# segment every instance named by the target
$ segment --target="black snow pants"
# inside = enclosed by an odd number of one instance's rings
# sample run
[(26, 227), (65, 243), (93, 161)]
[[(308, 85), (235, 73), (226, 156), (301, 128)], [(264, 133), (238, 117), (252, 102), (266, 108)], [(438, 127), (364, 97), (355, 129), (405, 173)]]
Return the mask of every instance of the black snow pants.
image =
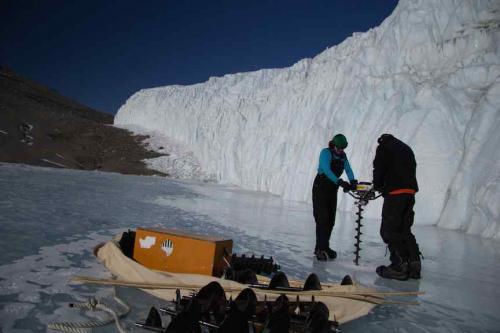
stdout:
[(312, 191), (313, 213), (316, 224), (316, 241), (315, 250), (327, 250), (329, 247), (329, 242), (335, 222), (337, 201), (338, 186), (327, 178), (325, 175), (317, 175), (314, 181)]
[(392, 257), (395, 255), (400, 257), (406, 261), (420, 261), (420, 254), (418, 245), (414, 236), (411, 231), (414, 220), (414, 213), (413, 208), (415, 203), (415, 199), (414, 195), (408, 194), (402, 194), (398, 195), (389, 195), (385, 196), (382, 211), (382, 220), (380, 233), (383, 240), (388, 246)]

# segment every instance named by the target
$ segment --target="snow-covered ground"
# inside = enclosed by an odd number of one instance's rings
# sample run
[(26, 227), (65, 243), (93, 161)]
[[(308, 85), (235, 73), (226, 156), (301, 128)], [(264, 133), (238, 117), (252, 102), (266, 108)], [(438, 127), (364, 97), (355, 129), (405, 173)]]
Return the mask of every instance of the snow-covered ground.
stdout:
[[(420, 302), (419, 306), (386, 305), (377, 307), (370, 315), (346, 324), (342, 332), (498, 332), (500, 301), (500, 246), (499, 242), (448, 230), (427, 226), (415, 227), (415, 233), (424, 255), (422, 280), (403, 282), (382, 280), (373, 272), (377, 265), (388, 262), (383, 244), (378, 235), (379, 220), (365, 220), (360, 266), (353, 265), (354, 222), (353, 212), (339, 213), (332, 241), (333, 247), (340, 252), (337, 261), (324, 263), (313, 260), (314, 226), (310, 204), (285, 201), (278, 196), (209, 183), (180, 181), (157, 177), (125, 176), (120, 174), (44, 168), (0, 163), (0, 247), (0, 332), (44, 332), (48, 323), (59, 321), (85, 321), (94, 314), (71, 309), (66, 304), (94, 296), (102, 298), (113, 307), (118, 308), (111, 298), (112, 288), (68, 284), (70, 277), (76, 275), (107, 277), (108, 273), (92, 256), (92, 247), (116, 233), (141, 226), (174, 227), (189, 231), (232, 238), (235, 243), (235, 252), (273, 255), (289, 277), (303, 279), (311, 272), (317, 273), (322, 281), (338, 281), (347, 273), (365, 285), (384, 290), (421, 290), (426, 294), (412, 299)], [(118, 295), (132, 306), (132, 312), (122, 321), (128, 331), (142, 331), (132, 327), (132, 322), (145, 320), (150, 305), (158, 306), (160, 302), (133, 289), (118, 288)], [(115, 326), (111, 325), (96, 332), (116, 332)]]
[[(420, 212), (415, 222), (420, 225), (436, 225), (490, 238), (500, 238), (500, 148), (500, 0), (451, 0), (429, 1), (401, 0), (395, 10), (380, 26), (363, 33), (356, 33), (342, 43), (326, 50), (312, 59), (304, 59), (289, 68), (271, 69), (213, 77), (206, 82), (189, 86), (171, 86), (140, 90), (127, 100), (115, 116), (115, 124), (140, 126), (146, 131), (157, 131), (185, 145), (199, 162), (204, 175), (223, 183), (280, 195), (291, 200), (310, 201), (310, 187), (316, 171), (319, 152), (337, 132), (346, 134), (350, 143), (347, 152), (356, 175), (362, 180), (371, 180), (371, 165), (376, 147), (376, 139), (383, 133), (392, 133), (415, 148), (421, 193), (416, 207)], [(366, 214), (375, 218), (381, 206), (375, 204)], [(339, 209), (350, 210), (349, 202), (340, 200)], [(153, 163), (162, 170), (162, 163)]]

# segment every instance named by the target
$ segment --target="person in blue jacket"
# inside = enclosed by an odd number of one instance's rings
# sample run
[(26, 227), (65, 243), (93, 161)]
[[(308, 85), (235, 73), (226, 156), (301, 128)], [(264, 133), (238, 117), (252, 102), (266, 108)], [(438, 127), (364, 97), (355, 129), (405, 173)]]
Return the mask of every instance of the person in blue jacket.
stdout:
[[(319, 158), (319, 162), (318, 171), (313, 184), (312, 194), (313, 208), (313, 213), (316, 224), (316, 241), (314, 253), (317, 259), (323, 261), (330, 259), (335, 259), (337, 255), (336, 251), (330, 248), (329, 243), (335, 220), (336, 215), (337, 197), (338, 188), (342, 187), (345, 193), (355, 187), (357, 182), (346, 155), (344, 151), (348, 144), (346, 137), (342, 134), (336, 134), (329, 143), (329, 147), (322, 149)], [(347, 182), (340, 178), (345, 169), (345, 171), (350, 182)]]

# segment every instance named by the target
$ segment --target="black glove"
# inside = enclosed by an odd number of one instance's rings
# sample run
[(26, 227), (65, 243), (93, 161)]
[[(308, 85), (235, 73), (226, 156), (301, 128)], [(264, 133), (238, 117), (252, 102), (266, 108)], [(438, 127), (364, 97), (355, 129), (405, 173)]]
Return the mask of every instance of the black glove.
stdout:
[(344, 192), (346, 192), (346, 193), (350, 191), (351, 187), (351, 185), (347, 182), (342, 179), (339, 179), (338, 182), (339, 187), (342, 187)]
[(375, 184), (373, 181), (372, 185), (373, 183), (373, 189), (374, 191), (382, 193), (383, 191), (382, 186), (378, 184)]
[(350, 186), (352, 191), (358, 190), (357, 189), (358, 180), (354, 179), (352, 180), (350, 180)]

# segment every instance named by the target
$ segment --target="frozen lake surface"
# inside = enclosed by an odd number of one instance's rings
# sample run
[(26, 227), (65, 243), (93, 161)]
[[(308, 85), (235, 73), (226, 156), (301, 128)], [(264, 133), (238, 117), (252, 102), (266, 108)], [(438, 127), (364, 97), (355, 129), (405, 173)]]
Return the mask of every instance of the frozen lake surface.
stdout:
[[(59, 321), (84, 321), (99, 315), (67, 307), (69, 302), (85, 301), (90, 297), (104, 298), (113, 307), (112, 288), (67, 283), (73, 275), (108, 277), (108, 273), (92, 254), (93, 247), (113, 235), (139, 226), (176, 228), (192, 232), (222, 236), (234, 239), (234, 252), (273, 255), (290, 278), (304, 279), (311, 271), (317, 273), (322, 281), (338, 281), (347, 273), (363, 284), (383, 290), (424, 290), (424, 295), (406, 300), (419, 300), (419, 306), (384, 305), (376, 307), (372, 314), (341, 326), (344, 332), (500, 332), (500, 243), (434, 227), (415, 227), (415, 234), (424, 255), (422, 280), (402, 282), (380, 279), (374, 272), (377, 265), (389, 263), (385, 247), (378, 234), (379, 220), (365, 220), (360, 266), (353, 265), (354, 213), (339, 213), (331, 242), (340, 255), (336, 261), (324, 263), (315, 261), (312, 254), (314, 243), (314, 222), (310, 205), (294, 202), (287, 202), (276, 196), (211, 184), (175, 181), (157, 177), (125, 176), (118, 174), (42, 168), (0, 163), (0, 227), (2, 251), (0, 257), (0, 332), (45, 332), (47, 324)], [(132, 326), (134, 321), (144, 321), (150, 306), (162, 303), (134, 289), (117, 288), (118, 295), (132, 306), (131, 312), (122, 322), (128, 331), (143, 331)], [(115, 325), (110, 325), (95, 331), (100, 332), (115, 332)]]

